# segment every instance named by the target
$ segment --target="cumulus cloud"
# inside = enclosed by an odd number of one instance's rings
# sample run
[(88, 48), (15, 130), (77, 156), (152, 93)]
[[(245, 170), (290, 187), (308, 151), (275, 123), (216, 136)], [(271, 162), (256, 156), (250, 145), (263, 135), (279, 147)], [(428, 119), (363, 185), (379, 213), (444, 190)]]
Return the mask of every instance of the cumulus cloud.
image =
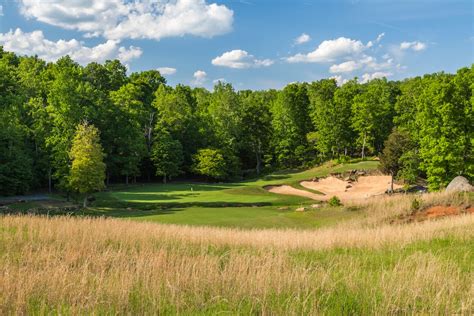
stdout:
[(203, 86), (204, 84), (207, 80), (207, 74), (206, 72), (201, 70), (197, 70), (193, 75), (194, 79), (192, 82), (193, 85), (198, 86)]
[(222, 55), (217, 57), (212, 60), (212, 64), (216, 66), (227, 67), (229, 68), (240, 69), (255, 67), (266, 67), (271, 65), (275, 62), (269, 59), (265, 59), (261, 60), (257, 59), (246, 51), (238, 49), (227, 52), (223, 53)]
[(294, 43), (295, 45), (299, 45), (310, 41), (311, 39), (311, 38), (308, 34), (304, 33), (303, 33), (295, 39)]
[(343, 37), (332, 40), (326, 40), (321, 43), (315, 50), (307, 54), (297, 54), (286, 59), (289, 63), (306, 62), (331, 62), (341, 57), (348, 56), (361, 53), (363, 51), (367, 48), (361, 41)]
[(333, 76), (328, 79), (332, 79), (336, 80), (337, 85), (340, 86), (346, 83), (347, 81), (348, 83), (348, 80), (343, 78), (341, 75), (335, 75), (337, 76)]
[(109, 40), (104, 43), (91, 47), (84, 46), (84, 43), (75, 39), (52, 41), (45, 38), (43, 32), (38, 30), (28, 33), (18, 28), (15, 31), (11, 30), (6, 33), (0, 33), (0, 45), (3, 45), (5, 50), (14, 52), (20, 55), (35, 55), (47, 61), (54, 61), (63, 56), (68, 55), (76, 61), (82, 64), (86, 64), (90, 62), (103, 62), (109, 59), (118, 59), (125, 63), (137, 58), (141, 56), (142, 52), (140, 48), (132, 46), (127, 48), (119, 45), (119, 41), (113, 40)]
[(361, 81), (362, 83), (366, 83), (374, 79), (388, 77), (394, 75), (390, 72), (375, 72), (373, 73), (365, 73), (362, 75), (362, 79)]
[(363, 55), (360, 59), (347, 61), (339, 64), (335, 64), (330, 67), (329, 71), (332, 73), (343, 73), (352, 72), (359, 69), (364, 69), (367, 71), (377, 71), (389, 69), (393, 67), (394, 63), (393, 59), (389, 58), (382, 62), (378, 62), (376, 58), (368, 55)]
[(168, 67), (160, 67), (156, 69), (163, 75), (172, 75), (176, 73), (177, 72), (176, 68)]
[(351, 61), (344, 62), (339, 64), (335, 64), (330, 67), (329, 71), (332, 73), (338, 73), (351, 72), (353, 71), (361, 68), (361, 64), (357, 62), (351, 60)]
[(400, 50), (407, 50), (420, 51), (424, 50), (428, 47), (427, 46), (425, 43), (417, 41), (412, 41), (414, 42), (402, 42), (400, 45)]
[(105, 0), (97, 1), (91, 0), (75, 1), (50, 0), (45, 2), (36, 0), (19, 0), (22, 14), (27, 17), (52, 25), (58, 26), (63, 28), (85, 32), (87, 36), (103, 36), (108, 39), (117, 40), (127, 38), (143, 38), (159, 40), (166, 37), (172, 37), (190, 35), (205, 37), (211, 37), (232, 31), (233, 17), (233, 11), (225, 6), (214, 3), (209, 4), (204, 0), (161, 0), (157, 1), (143, 0), (132, 1), (122, 0)]

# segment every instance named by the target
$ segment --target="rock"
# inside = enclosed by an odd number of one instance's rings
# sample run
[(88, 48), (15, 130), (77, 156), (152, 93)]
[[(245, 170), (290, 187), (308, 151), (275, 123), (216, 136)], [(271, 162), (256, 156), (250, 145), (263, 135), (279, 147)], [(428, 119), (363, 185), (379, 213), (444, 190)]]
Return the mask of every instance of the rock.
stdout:
[(313, 204), (310, 206), (314, 209), (320, 208), (323, 206), (320, 204)]
[(298, 208), (294, 211), (299, 212), (305, 212), (306, 210), (306, 208), (305, 207), (302, 207)]
[(446, 192), (470, 192), (474, 191), (474, 188), (465, 177), (461, 176), (457, 176), (452, 180), (446, 188)]
[(288, 210), (290, 208), (288, 207), (279, 207), (278, 210), (283, 210), (281, 211), (285, 210)]
[(357, 171), (356, 174), (358, 176), (365, 176), (366, 174), (366, 172), (364, 171)]
[(132, 210), (132, 208), (128, 207), (127, 206), (127, 210), (130, 211)]

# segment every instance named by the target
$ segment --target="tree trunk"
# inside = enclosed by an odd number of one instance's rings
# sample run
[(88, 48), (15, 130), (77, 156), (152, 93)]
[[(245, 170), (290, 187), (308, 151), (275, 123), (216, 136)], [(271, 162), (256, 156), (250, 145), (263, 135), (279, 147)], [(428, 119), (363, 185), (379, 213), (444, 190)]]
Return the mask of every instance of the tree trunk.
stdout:
[(109, 186), (110, 182), (110, 174), (111, 173), (107, 172), (106, 179), (106, 186)]
[(84, 198), (83, 203), (83, 207), (86, 208), (87, 206), (87, 200), (88, 196), (86, 195)]
[(393, 193), (394, 191), (394, 179), (393, 172), (391, 172), (391, 180), (390, 189), (390, 193)]
[(363, 143), (362, 147), (362, 151), (361, 156), (362, 154), (362, 159), (365, 159), (365, 154), (366, 138), (366, 132), (364, 132)]
[(126, 183), (127, 187), (129, 183), (129, 177), (127, 173), (126, 175)]
[(167, 181), (167, 177), (165, 173), (163, 176), (163, 182), (165, 185)]
[(256, 171), (257, 175), (260, 175), (261, 167), (261, 144), (259, 140), (257, 147), (255, 151), (256, 157)]
[(48, 171), (48, 191), (51, 195), (52, 191), (52, 175), (51, 166)]

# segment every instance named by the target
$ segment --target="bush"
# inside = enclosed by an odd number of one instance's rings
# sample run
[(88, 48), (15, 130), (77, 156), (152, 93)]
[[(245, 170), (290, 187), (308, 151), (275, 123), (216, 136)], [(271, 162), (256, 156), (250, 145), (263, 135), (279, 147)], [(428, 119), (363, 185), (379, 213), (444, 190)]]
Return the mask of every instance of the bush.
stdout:
[(411, 211), (414, 212), (418, 211), (421, 207), (422, 201), (416, 198), (412, 200), (411, 207)]
[(338, 164), (340, 164), (347, 163), (351, 161), (351, 157), (346, 155), (341, 155), (336, 159), (338, 160), (336, 160)]
[(334, 207), (342, 205), (342, 204), (340, 200), (337, 196), (335, 196), (331, 197), (328, 201), (328, 203), (329, 205)]

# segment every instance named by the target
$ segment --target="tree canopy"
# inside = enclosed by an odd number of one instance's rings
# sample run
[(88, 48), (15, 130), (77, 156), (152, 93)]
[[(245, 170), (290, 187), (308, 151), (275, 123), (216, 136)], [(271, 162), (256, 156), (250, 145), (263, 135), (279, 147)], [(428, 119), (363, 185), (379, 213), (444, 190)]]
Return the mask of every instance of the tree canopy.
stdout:
[[(82, 66), (67, 56), (53, 62), (46, 62), (36, 57), (18, 56), (0, 49), (0, 195), (18, 194), (33, 189), (50, 187), (64, 191), (78, 190), (79, 177), (71, 183), (72, 175), (76, 176), (77, 154), (70, 155), (75, 145), (78, 125), (87, 122), (97, 148), (103, 150), (103, 164), (96, 164), (97, 170), (104, 168), (107, 182), (149, 181), (179, 177), (207, 177), (217, 180), (236, 180), (279, 169), (309, 167), (329, 159), (380, 155), (388, 148), (382, 157), (396, 157), (396, 176), (410, 182), (420, 176), (426, 177), (431, 190), (442, 188), (455, 176), (460, 174), (472, 180), (474, 176), (474, 83), (474, 65), (460, 69), (456, 74), (438, 73), (397, 81), (377, 79), (361, 84), (356, 78), (340, 86), (334, 79), (324, 79), (310, 83), (292, 83), (280, 90), (253, 91), (249, 90), (236, 91), (231, 84), (219, 82), (212, 91), (183, 85), (169, 86), (163, 76), (155, 70), (127, 74), (126, 67), (116, 60)], [(394, 128), (410, 141), (410, 146), (396, 146), (402, 139), (388, 138)], [(97, 186), (86, 191), (101, 189)]]

